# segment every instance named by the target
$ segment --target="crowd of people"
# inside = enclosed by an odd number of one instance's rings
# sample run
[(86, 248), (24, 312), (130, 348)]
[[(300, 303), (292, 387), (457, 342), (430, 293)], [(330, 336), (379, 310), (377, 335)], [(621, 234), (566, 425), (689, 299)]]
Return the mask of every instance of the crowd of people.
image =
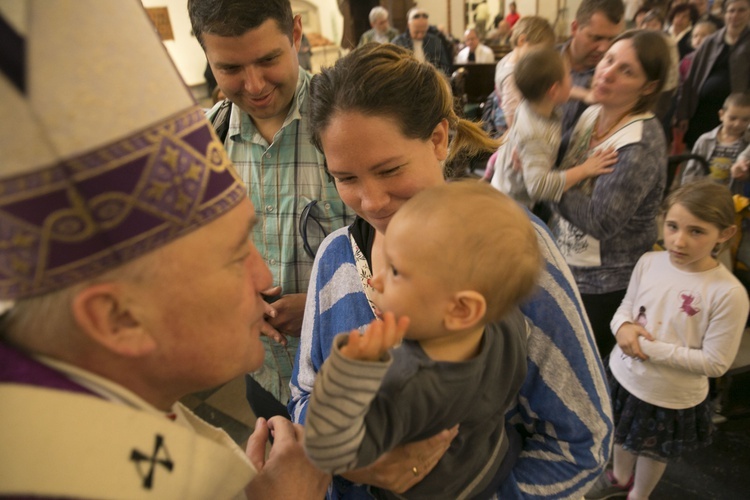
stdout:
[[(727, 371), (739, 347), (750, 309), (746, 287), (718, 258), (744, 228), (737, 225), (732, 194), (749, 195), (750, 57), (750, 0), (722, 1), (720, 27), (705, 1), (645, 2), (630, 20), (623, 0), (581, 0), (567, 40), (558, 46), (548, 20), (511, 11), (486, 33), (487, 9), (475, 14), (485, 25), (468, 27), (460, 52), (418, 6), (407, 12), (407, 31), (398, 35), (389, 25), (388, 11), (376, 6), (360, 46), (314, 76), (299, 66), (304, 27), (287, 0), (188, 0), (190, 23), (224, 99), (204, 114), (187, 91), (138, 2), (70, 3), (25, 0), (0, 5), (0, 110), (15, 118), (0, 125), (4, 156), (0, 178), (0, 391), (3, 395), (0, 496), (46, 498), (582, 498), (649, 498), (671, 460), (712, 442), (710, 379)], [(247, 399), (258, 421), (244, 451), (178, 402), (188, 394), (214, 387), (246, 373)], [(455, 62), (496, 64), (496, 103), (506, 116), (506, 135), (493, 136), (457, 112), (447, 75)], [(462, 158), (493, 154), (488, 182), (452, 180), (452, 169)], [(706, 161), (689, 164), (666, 199), (668, 153), (683, 143)], [(513, 49), (499, 62), (483, 40), (495, 40), (504, 22)], [(124, 47), (116, 61), (100, 47)], [(651, 251), (661, 233), (665, 251)]]

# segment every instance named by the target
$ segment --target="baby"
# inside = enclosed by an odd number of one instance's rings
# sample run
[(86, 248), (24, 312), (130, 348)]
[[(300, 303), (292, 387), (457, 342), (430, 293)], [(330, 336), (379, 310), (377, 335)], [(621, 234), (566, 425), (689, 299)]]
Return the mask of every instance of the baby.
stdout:
[[(521, 446), (513, 427), (505, 425), (505, 411), (513, 404), (526, 373), (526, 322), (517, 306), (534, 290), (541, 263), (536, 237), (527, 214), (512, 200), (483, 183), (457, 182), (422, 191), (403, 205), (389, 223), (384, 242), (384, 264), (370, 281), (377, 293), (373, 299), (384, 320), (371, 323), (362, 336), (358, 330), (336, 336), (331, 354), (316, 379), (305, 426), (305, 448), (317, 467), (336, 474), (367, 465), (399, 444), (420, 440), (459, 424), (458, 436), (433, 471), (399, 498), (468, 498), (490, 496), (508, 475)], [(391, 492), (376, 490), (376, 497), (396, 498)]]

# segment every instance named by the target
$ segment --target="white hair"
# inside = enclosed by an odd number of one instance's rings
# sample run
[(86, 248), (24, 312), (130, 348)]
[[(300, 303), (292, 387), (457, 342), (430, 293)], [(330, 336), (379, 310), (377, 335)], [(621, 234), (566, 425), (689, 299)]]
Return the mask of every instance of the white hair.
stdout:
[(370, 11), (369, 16), (369, 20), (371, 24), (372, 24), (379, 20), (379, 19), (386, 18), (389, 16), (388, 10), (381, 6), (376, 6)]

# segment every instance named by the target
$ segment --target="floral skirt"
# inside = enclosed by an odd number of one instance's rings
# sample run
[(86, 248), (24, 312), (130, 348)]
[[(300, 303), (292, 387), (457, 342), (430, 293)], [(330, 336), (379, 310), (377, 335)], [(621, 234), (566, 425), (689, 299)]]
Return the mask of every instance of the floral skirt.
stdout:
[(632, 453), (663, 462), (676, 458), (685, 453), (712, 444), (713, 424), (711, 420), (711, 409), (708, 395), (703, 402), (691, 408), (677, 410), (662, 408), (645, 402), (634, 396), (621, 386), (607, 366), (607, 375), (610, 387), (615, 427), (614, 442)]

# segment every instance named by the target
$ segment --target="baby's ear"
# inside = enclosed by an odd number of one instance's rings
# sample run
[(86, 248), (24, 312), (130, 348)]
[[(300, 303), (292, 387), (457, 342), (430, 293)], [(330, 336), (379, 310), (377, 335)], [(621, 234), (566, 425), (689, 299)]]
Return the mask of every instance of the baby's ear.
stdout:
[(445, 318), (445, 324), (447, 329), (457, 331), (475, 327), (484, 317), (486, 312), (487, 306), (486, 300), (482, 294), (473, 290), (464, 290), (458, 292), (453, 296), (451, 304)]

